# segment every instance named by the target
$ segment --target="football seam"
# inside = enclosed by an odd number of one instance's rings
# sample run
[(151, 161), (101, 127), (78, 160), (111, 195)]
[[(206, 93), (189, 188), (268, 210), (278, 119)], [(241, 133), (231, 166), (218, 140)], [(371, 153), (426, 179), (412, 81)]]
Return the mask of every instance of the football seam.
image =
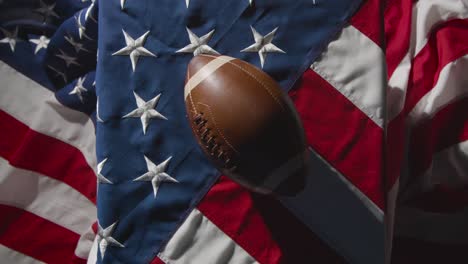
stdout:
[[(205, 105), (210, 113), (210, 116), (213, 121), (214, 124), (213, 124), (216, 129), (226, 144), (233, 150), (237, 153), (239, 153), (236, 148), (234, 148), (227, 138), (220, 130), (218, 126), (216, 121), (214, 120), (214, 116), (209, 105), (198, 102), (198, 104)], [(197, 113), (199, 112), (198, 109), (197, 109), (192, 97), (192, 92), (190, 92), (189, 95), (190, 100), (194, 112)], [(192, 77), (190, 73), (190, 69), (188, 67), (187, 72), (189, 81)], [(196, 133), (198, 137), (199, 137), (198, 133)]]
[(240, 152), (236, 150), (225, 136), (220, 130), (214, 117), (214, 115), (212, 111), (210, 106), (206, 104), (199, 102), (198, 103), (198, 104), (206, 106), (209, 112), (210, 112), (210, 116), (213, 122), (212, 122), (214, 126), (223, 139), (229, 147), (233, 149), (233, 150), (238, 153)]
[(264, 83), (248, 71), (243, 67), (239, 65), (235, 64), (230, 61), (227, 61), (220, 57), (210, 55), (206, 54), (203, 54), (203, 56), (206, 56), (214, 58), (218, 58), (225, 61), (226, 63), (236, 67), (237, 68), (248, 75), (249, 76), (262, 86), (273, 99), (281, 108), (283, 110), (285, 110), (279, 99), (278, 99)]

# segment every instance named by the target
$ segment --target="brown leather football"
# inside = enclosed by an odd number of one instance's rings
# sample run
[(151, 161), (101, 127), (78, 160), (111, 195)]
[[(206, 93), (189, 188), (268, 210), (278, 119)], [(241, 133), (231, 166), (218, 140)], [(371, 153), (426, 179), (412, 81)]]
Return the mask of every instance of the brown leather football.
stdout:
[(188, 65), (184, 94), (188, 118), (197, 141), (205, 153), (222, 173), (239, 183), (254, 191), (262, 193), (272, 193), (287, 195), (293, 195), (304, 187), (307, 168), (307, 151), (304, 133), (300, 120), (292, 102), (275, 81), (265, 73), (247, 62), (227, 56), (216, 56), (203, 54), (193, 58)]

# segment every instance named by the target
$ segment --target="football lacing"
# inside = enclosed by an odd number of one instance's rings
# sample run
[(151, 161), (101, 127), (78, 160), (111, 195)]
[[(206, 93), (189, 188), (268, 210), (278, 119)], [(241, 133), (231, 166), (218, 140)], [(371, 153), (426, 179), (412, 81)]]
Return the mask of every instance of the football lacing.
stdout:
[(220, 144), (216, 140), (217, 136), (212, 133), (212, 129), (208, 125), (208, 120), (204, 116), (202, 111), (195, 116), (193, 120), (196, 126), (197, 132), (199, 136), (201, 141), (204, 145), (204, 146), (208, 151), (211, 156), (222, 163), (223, 167), (231, 171), (235, 170), (237, 168), (234, 164), (230, 153), (222, 148)]

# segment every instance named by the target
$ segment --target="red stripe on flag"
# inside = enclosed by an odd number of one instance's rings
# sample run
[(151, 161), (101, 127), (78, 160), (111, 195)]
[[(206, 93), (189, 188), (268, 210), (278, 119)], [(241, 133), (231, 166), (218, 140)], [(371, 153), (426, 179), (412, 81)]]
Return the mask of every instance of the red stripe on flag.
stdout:
[(392, 264), (414, 264), (418, 263), (431, 264), (451, 263), (455, 264), (468, 263), (468, 256), (466, 252), (467, 245), (456, 245), (442, 244), (431, 242), (427, 242), (415, 239), (408, 238), (396, 237), (393, 247), (392, 256)]
[(0, 138), (0, 156), (4, 157), (13, 166), (24, 169), (34, 171), (66, 183), (84, 195), (93, 202), (95, 203), (96, 193), (96, 178), (94, 172), (89, 166), (81, 152), (74, 147), (56, 139), (37, 132), (31, 129), (22, 123), (6, 113), (0, 110), (0, 126), (2, 129), (2, 135)]
[(78, 257), (75, 255), (73, 255), (71, 260), (70, 263), (77, 264), (85, 264), (87, 263), (87, 259), (83, 259)]
[(441, 24), (432, 31), (426, 45), (414, 60), (410, 74), (407, 96), (405, 104), (405, 109), (389, 123), (387, 133), (388, 137), (387, 141), (388, 153), (387, 157), (388, 179), (387, 185), (389, 189), (399, 176), (404, 153), (404, 129), (406, 116), (411, 110), (426, 93), (432, 89), (437, 82), (440, 71), (449, 63), (468, 52), (468, 39), (465, 37), (468, 33), (468, 20), (455, 19)]
[(0, 204), (0, 243), (12, 249), (41, 261), (52, 264), (62, 264), (74, 258), (74, 253), (79, 237), (79, 235), (67, 229), (53, 223), (45, 219), (18, 208), (8, 206)]
[(468, 20), (456, 19), (441, 24), (432, 31), (429, 37), (428, 42), (425, 46), (414, 59), (410, 76), (405, 104), (405, 112), (408, 113), (418, 102), (418, 101), (432, 89), (438, 81), (440, 72), (447, 64), (468, 53)]
[(353, 26), (379, 46), (383, 48), (384, 43), (383, 38), (383, 24), (382, 17), (384, 5), (383, 4), (384, 0), (369, 0), (364, 3), (356, 14), (351, 18), (350, 22)]
[(97, 234), (98, 232), (98, 223), (96, 222), (94, 222), (91, 227), (94, 233)]
[[(412, 15), (414, 0), (391, 0), (385, 9), (384, 16), (386, 47), (387, 76), (390, 78), (399, 64), (408, 52), (410, 44), (412, 25)], [(405, 117), (402, 115), (398, 115), (387, 125), (387, 136), (385, 145), (387, 150), (386, 161), (386, 168), (387, 172), (385, 182), (385, 191), (390, 191), (400, 174), (401, 166), (403, 159)]]
[(384, 14), (385, 34), (385, 38), (387, 42), (386, 51), (386, 56), (388, 76), (391, 76), (408, 51), (410, 42), (411, 33), (413, 2), (412, 0), (394, 0), (389, 2)]
[(165, 264), (159, 257), (155, 257), (150, 263), (151, 264)]
[(301, 117), (309, 144), (316, 151), (379, 207), (384, 209), (384, 198), (382, 181), (383, 169), (383, 130), (378, 126), (364, 113), (326, 81), (312, 70), (308, 70), (304, 73), (298, 90), (293, 90), (292, 96), (297, 109)]
[(417, 177), (424, 173), (429, 167), (432, 161), (433, 154), (442, 150), (452, 145), (468, 140), (468, 97), (466, 97), (450, 104), (437, 113), (434, 117), (419, 125), (412, 130), (410, 146), (409, 152), (411, 177)]
[(344, 263), (343, 259), (325, 244), (276, 200), (270, 196), (260, 195), (251, 193), (226, 177), (222, 177), (210, 190), (198, 206), (199, 210), (212, 222), (259, 262), (271, 264), (276, 263), (301, 263), (305, 260), (318, 259), (324, 263)]
[(387, 176), (385, 185), (387, 193), (392, 188), (394, 184), (397, 180), (400, 174), (401, 166), (403, 161), (405, 133), (405, 115), (400, 114), (391, 121), (387, 127), (387, 140), (386, 144), (387, 150), (386, 160), (387, 166)]

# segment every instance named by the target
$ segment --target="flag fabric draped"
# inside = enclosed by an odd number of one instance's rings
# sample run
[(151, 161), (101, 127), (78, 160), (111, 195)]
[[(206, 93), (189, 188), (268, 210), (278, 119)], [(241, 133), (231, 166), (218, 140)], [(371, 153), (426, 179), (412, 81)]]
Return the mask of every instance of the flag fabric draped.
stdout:
[[(467, 263), (468, 236), (468, 2), (464, 0), (369, 0), (365, 1), (321, 0), (284, 1), (240, 0), (233, 1), (169, 0), (154, 1), (126, 0), (93, 1), (83, 0), (2, 0), (0, 8), (0, 263), (373, 263)], [(248, 61), (272, 76), (291, 97), (302, 120), (310, 149), (312, 169), (306, 189), (296, 197), (275, 197), (252, 193), (220, 174), (202, 154), (191, 133), (185, 114), (183, 88), (188, 60), (200, 53), (227, 55)]]

